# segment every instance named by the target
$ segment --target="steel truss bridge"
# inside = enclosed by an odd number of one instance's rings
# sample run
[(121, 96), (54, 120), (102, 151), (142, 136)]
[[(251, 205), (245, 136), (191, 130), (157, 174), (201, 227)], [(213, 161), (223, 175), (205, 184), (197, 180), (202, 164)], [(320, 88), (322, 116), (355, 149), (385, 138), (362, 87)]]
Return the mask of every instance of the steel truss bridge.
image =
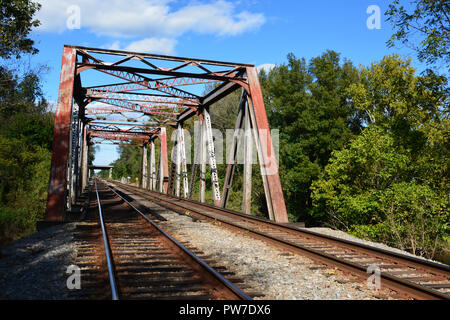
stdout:
[[(270, 134), (260, 134), (270, 131), (257, 71), (254, 65), (246, 64), (93, 48), (65, 45), (63, 51), (55, 125), (48, 197), (45, 221), (63, 222), (65, 215), (88, 184), (88, 146), (94, 144), (132, 144), (140, 146), (142, 150), (140, 187), (191, 199), (198, 171), (200, 173), (199, 186), (201, 202), (205, 202), (207, 164), (211, 173), (211, 183), (215, 205), (226, 209), (237, 161), (239, 144), (244, 144), (243, 204), (242, 211), (250, 214), (252, 174), (252, 151), (255, 146), (262, 178), (269, 218), (277, 222), (288, 222), (286, 209), (278, 171), (273, 169), (276, 159)], [(235, 132), (230, 151), (227, 155), (226, 173), (223, 186), (219, 185), (210, 114), (210, 106), (236, 90), (241, 90), (241, 99), (236, 108)], [(195, 143), (199, 148), (189, 176), (186, 158), (183, 124), (193, 116), (199, 121), (201, 133)], [(176, 136), (172, 152), (172, 160), (169, 166), (167, 136), (167, 126), (175, 128)], [(213, 83), (213, 89), (205, 94), (199, 94), (198, 86)], [(241, 136), (240, 129), (244, 129), (251, 134)]]

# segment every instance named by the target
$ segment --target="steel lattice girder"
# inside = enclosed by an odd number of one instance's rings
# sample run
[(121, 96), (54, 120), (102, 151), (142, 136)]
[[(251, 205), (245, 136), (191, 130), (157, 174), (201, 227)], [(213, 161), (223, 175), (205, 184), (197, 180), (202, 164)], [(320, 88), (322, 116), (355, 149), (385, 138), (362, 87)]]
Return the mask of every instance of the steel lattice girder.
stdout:
[(105, 132), (88, 130), (89, 134), (90, 134), (91, 138), (99, 137), (100, 138), (112, 140), (139, 140), (144, 141), (149, 140), (149, 136), (141, 133), (131, 133), (109, 132)]
[(101, 102), (122, 108), (127, 110), (122, 112), (138, 111), (138, 112), (150, 115), (163, 115), (168, 117), (174, 119), (179, 115), (179, 112), (175, 112), (161, 111), (169, 108), (164, 107), (160, 104), (146, 103), (134, 103), (126, 101), (113, 99), (98, 99), (97, 101)]
[(117, 125), (112, 125), (114, 126), (108, 125), (105, 126), (101, 125), (91, 125), (90, 127), (90, 131), (98, 131), (109, 132), (128, 133), (132, 133), (145, 134), (150, 133), (150, 131), (145, 129), (149, 129), (147, 128), (141, 128), (131, 127), (127, 128), (121, 127)]
[(165, 97), (150, 95), (132, 93), (116, 92), (111, 92), (103, 90), (93, 89), (87, 89), (85, 94), (87, 98), (98, 99), (106, 99), (125, 100), (133, 102), (146, 102), (164, 105), (167, 107), (171, 107), (167, 105), (186, 106), (198, 106), (199, 103), (191, 99), (185, 99)]
[(161, 122), (143, 122), (139, 123), (126, 121), (117, 121), (119, 120), (112, 121), (108, 121), (94, 120), (89, 122), (91, 126), (96, 125), (101, 125), (120, 126), (118, 125), (126, 126), (130, 126), (138, 128), (142, 128), (155, 127), (160, 126)]
[[(61, 221), (67, 206), (66, 190), (67, 182), (65, 178), (69, 161), (72, 113), (72, 99), (80, 106), (80, 115), (78, 119), (84, 123), (83, 141), (91, 139), (106, 139), (126, 141), (148, 141), (157, 138), (161, 139), (160, 156), (162, 163), (160, 186), (162, 191), (167, 192), (168, 174), (166, 132), (164, 126), (169, 125), (175, 126), (194, 116), (201, 117), (204, 110), (223, 97), (240, 88), (244, 89), (247, 95), (250, 118), (254, 132), (269, 214), (278, 222), (288, 222), (287, 213), (278, 172), (270, 173), (267, 166), (275, 162), (272, 142), (269, 136), (260, 136), (257, 130), (269, 130), (262, 94), (256, 69), (253, 65), (237, 63), (111, 50), (65, 45), (63, 52), (58, 102), (56, 116), (46, 220)], [(166, 117), (166, 119), (154, 121), (162, 127), (151, 133), (142, 131), (147, 128), (145, 116), (140, 115), (141, 121), (134, 119), (132, 125), (128, 122), (117, 122), (111, 119), (106, 123), (95, 122), (87, 116), (120, 114), (126, 118), (125, 113), (131, 113), (147, 114), (152, 118)], [(86, 70), (96, 71), (127, 81), (122, 83), (101, 83), (96, 86), (83, 87), (81, 77)], [(204, 96), (189, 91), (193, 85), (201, 85), (207, 83), (216, 83), (215, 87)], [(92, 107), (88, 104), (95, 101), (102, 102), (112, 106)], [(87, 161), (85, 142), (82, 149), (83, 161)], [(117, 60), (111, 62), (102, 60), (99, 56)], [(86, 173), (82, 172), (84, 178)]]

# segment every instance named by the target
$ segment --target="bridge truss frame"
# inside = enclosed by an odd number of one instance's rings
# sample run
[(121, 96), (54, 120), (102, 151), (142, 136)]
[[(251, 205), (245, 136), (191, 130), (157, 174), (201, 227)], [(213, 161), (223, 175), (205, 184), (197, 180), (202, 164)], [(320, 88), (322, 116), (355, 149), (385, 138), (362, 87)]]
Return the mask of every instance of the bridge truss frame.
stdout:
[[(230, 194), (240, 143), (244, 144), (243, 212), (250, 214), (252, 169), (252, 146), (256, 147), (270, 220), (288, 222), (287, 214), (278, 170), (273, 171), (273, 166), (278, 166), (270, 134), (260, 134), (270, 131), (257, 71), (254, 65), (228, 62), (93, 48), (65, 45), (63, 50), (55, 125), (46, 215), (45, 221), (64, 221), (66, 215), (88, 182), (88, 145), (101, 143), (120, 144), (130, 142), (142, 147), (140, 187), (191, 199), (198, 169), (200, 173), (200, 201), (205, 202), (206, 177), (206, 166), (209, 161), (214, 200), (216, 205), (225, 208)], [(209, 110), (214, 103), (238, 89), (242, 90), (231, 151), (227, 156), (226, 174), (221, 192), (219, 184)], [(200, 123), (200, 138), (194, 143), (200, 146), (201, 153), (195, 154), (201, 160), (192, 164), (190, 178), (186, 159), (183, 123), (193, 117), (197, 117)], [(82, 86), (81, 73), (92, 70), (121, 81), (93, 86)], [(166, 131), (167, 125), (176, 129), (176, 138), (172, 152), (176, 159), (169, 168)], [(132, 112), (151, 118), (151, 122), (137, 119), (122, 121), (107, 119), (112, 115), (123, 114)], [(215, 88), (203, 95), (194, 92), (185, 88), (214, 82)], [(242, 136), (239, 129), (245, 129), (251, 134)], [(159, 152), (156, 157), (156, 143), (157, 139)]]

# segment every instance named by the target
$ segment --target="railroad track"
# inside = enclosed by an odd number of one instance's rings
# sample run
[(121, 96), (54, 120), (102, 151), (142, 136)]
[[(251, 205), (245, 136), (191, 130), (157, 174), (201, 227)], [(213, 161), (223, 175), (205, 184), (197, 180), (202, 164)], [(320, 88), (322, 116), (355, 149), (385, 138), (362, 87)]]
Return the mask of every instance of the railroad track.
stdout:
[(222, 299), (233, 300), (250, 300), (249, 296), (217, 271), (226, 269), (210, 259), (202, 259), (167, 233), (127, 199), (100, 181), (95, 180), (91, 195), (90, 214), (86, 223), (82, 224), (77, 237), (80, 244), (76, 264), (81, 268), (82, 290), (77, 290), (75, 298), (82, 299), (183, 299), (218, 300)]
[(387, 288), (395, 292), (397, 297), (405, 299), (443, 299), (448, 300), (450, 296), (450, 266), (440, 264), (374, 247), (289, 226), (273, 222), (269, 220), (256, 217), (202, 203), (152, 191), (146, 190), (114, 181), (109, 183), (122, 189), (144, 197), (167, 209), (183, 214), (187, 214), (191, 217), (203, 220), (207, 220), (236, 231), (242, 232), (281, 248), (306, 256), (323, 265), (337, 268), (342, 271), (357, 277), (361, 281), (366, 281), (370, 275), (368, 271), (380, 274), (382, 288)]

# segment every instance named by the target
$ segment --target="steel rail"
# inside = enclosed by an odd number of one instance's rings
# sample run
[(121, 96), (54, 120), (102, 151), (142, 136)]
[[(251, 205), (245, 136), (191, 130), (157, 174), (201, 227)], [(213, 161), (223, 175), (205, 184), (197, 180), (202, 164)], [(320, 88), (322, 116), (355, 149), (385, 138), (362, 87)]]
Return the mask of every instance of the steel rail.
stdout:
[(222, 284), (240, 300), (251, 300), (251, 298), (241, 290), (224, 277), (205, 262), (199, 258), (164, 230), (155, 223), (137, 208), (131, 203), (114, 190), (112, 187), (107, 184), (105, 185), (118, 197), (126, 203), (147, 221), (159, 232), (165, 237), (169, 240), (186, 254), (199, 265), (208, 273), (214, 277), (218, 281)]
[[(450, 270), (449, 266), (420, 259), (363, 244), (348, 240), (338, 238), (321, 234), (307, 230), (302, 230), (263, 219), (234, 211), (199, 202), (161, 193), (155, 191), (143, 190), (136, 187), (113, 182), (138, 192), (151, 198), (160, 205), (172, 211), (174, 206), (182, 209), (180, 213), (184, 213), (183, 211), (189, 210), (192, 214), (197, 214), (213, 221), (219, 221), (233, 228), (247, 231), (258, 238), (277, 244), (292, 250), (297, 250), (304, 254), (321, 261), (326, 264), (335, 264), (348, 271), (355, 273), (363, 273), (367, 276), (367, 270), (363, 265), (322, 252), (306, 246), (302, 246), (297, 243), (279, 238), (257, 230), (253, 230), (232, 222), (209, 215), (202, 210), (215, 211), (228, 216), (232, 215), (236, 218), (243, 219), (257, 223), (262, 223), (277, 229), (289, 231), (291, 233), (304, 234), (325, 241), (332, 242), (338, 246), (354, 247), (362, 252), (371, 254), (384, 259), (401, 260), (403, 264), (409, 264), (414, 267), (420, 269), (428, 269), (448, 277)], [(433, 289), (428, 288), (424, 286), (392, 275), (387, 272), (381, 272), (381, 276), (387, 286), (395, 290), (399, 290), (420, 299), (444, 299), (448, 300), (450, 296)], [(165, 202), (170, 205), (165, 205), (160, 202)]]
[(107, 234), (103, 218), (101, 207), (99, 194), (98, 193), (97, 182), (95, 179), (95, 186), (98, 205), (98, 209), (99, 213), (101, 227), (102, 231), (106, 257), (108, 269), (109, 278), (111, 289), (112, 296), (112, 300), (119, 300), (118, 292), (116, 284), (113, 259), (112, 256), (109, 244), (109, 240)]

